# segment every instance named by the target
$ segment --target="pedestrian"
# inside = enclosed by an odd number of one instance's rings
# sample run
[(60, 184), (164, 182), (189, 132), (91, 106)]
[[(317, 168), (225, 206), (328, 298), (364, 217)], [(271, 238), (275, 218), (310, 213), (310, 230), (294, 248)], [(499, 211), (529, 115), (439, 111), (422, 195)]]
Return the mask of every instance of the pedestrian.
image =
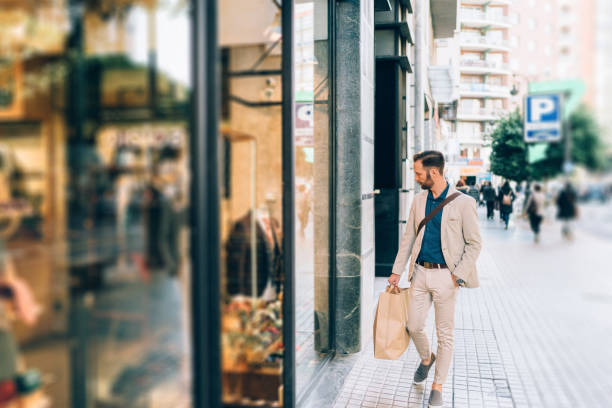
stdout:
[(463, 193), (467, 194), (469, 189), (469, 188), (466, 184), (463, 179), (461, 179), (457, 182), (456, 187), (457, 191), (463, 192)]
[(533, 191), (529, 196), (526, 206), (526, 214), (529, 219), (531, 229), (534, 234), (534, 241), (539, 244), (540, 240), (540, 229), (541, 223), (544, 218), (546, 201), (546, 198), (539, 184), (534, 184)]
[(480, 186), (479, 189), (479, 198), (478, 203), (480, 208), (480, 206), (485, 206), (485, 202), (483, 193), (484, 191), (484, 190), (488, 184), (488, 181), (483, 181)]
[[(425, 384), (432, 365), (436, 363), (434, 380), (429, 398), (429, 407), (443, 407), (442, 388), (446, 380), (453, 352), (454, 311), (459, 287), (475, 288), (479, 286), (476, 262), (481, 249), (481, 240), (475, 199), (467, 195), (458, 193), (444, 178), (444, 156), (439, 151), (425, 151), (414, 156), (415, 181), (425, 190), (414, 196), (405, 231), (388, 281), (390, 285), (397, 285), (409, 259), (408, 278), (411, 283), (411, 294), (409, 306), (407, 329), (422, 360), (414, 375), (414, 384)], [(432, 301), (434, 305), (436, 330), (438, 340), (437, 355), (430, 350), (430, 343), (425, 330), (426, 321)]]
[(572, 222), (577, 216), (578, 211), (577, 210), (576, 203), (577, 195), (570, 182), (567, 182), (563, 189), (560, 192), (557, 198), (556, 202), (558, 209), (557, 217), (562, 223), (562, 236), (568, 240), (573, 240)]
[[(524, 194), (523, 206), (522, 211), (524, 213), (526, 213), (527, 205), (527, 204), (529, 201), (530, 196), (533, 189), (530, 183), (531, 182), (527, 182)], [(517, 192), (518, 194), (518, 190), (517, 188)]]
[(500, 206), (500, 218), (504, 221), (505, 225), (505, 229), (507, 230), (509, 225), (510, 215), (513, 211), (513, 203), (516, 197), (516, 196), (510, 185), (507, 180), (502, 186), (500, 190), (499, 198)]
[(483, 190), (483, 199), (486, 203), (487, 211), (487, 219), (493, 219), (494, 217), (495, 200), (497, 199), (495, 191), (490, 181), (484, 185)]

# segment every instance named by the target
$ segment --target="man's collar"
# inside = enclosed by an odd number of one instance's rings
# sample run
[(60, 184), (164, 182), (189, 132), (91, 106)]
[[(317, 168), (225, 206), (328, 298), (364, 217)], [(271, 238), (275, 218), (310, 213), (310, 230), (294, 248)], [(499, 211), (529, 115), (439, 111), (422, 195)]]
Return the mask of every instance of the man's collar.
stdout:
[[(447, 180), (446, 183), (446, 187), (443, 191), (435, 200), (444, 199), (448, 196), (449, 190), (450, 192), (451, 186), (450, 184)], [(428, 194), (428, 198), (434, 199), (433, 194), (433, 193), (430, 188)]]

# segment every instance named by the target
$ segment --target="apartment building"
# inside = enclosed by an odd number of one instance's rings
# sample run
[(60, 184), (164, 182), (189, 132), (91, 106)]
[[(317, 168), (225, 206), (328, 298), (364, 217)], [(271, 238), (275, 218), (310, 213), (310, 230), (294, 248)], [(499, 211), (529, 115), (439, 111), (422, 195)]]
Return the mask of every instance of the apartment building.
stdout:
[(512, 109), (522, 106), (523, 97), (528, 91), (528, 83), (532, 82), (580, 79), (585, 85), (586, 91), (582, 101), (593, 108), (597, 104), (596, 97), (598, 87), (596, 83), (596, 33), (602, 26), (596, 26), (596, 6), (594, 0), (586, 0), (578, 2), (570, 0), (514, 0), (510, 16), (517, 22), (511, 27), (510, 38), (512, 48), (510, 66), (513, 72), (513, 86), (516, 91), (511, 100)]
[(459, 176), (468, 178), (468, 182), (475, 182), (487, 178), (488, 160), (490, 153), (490, 138), (495, 122), (509, 111), (510, 106), (509, 101), (512, 82), (512, 74), (509, 64), (509, 56), (511, 49), (509, 41), (509, 31), (512, 26), (509, 10), (512, 2), (508, 0), (464, 0), (461, 5), (460, 14), (461, 30), (459, 34), (459, 68), (460, 78), (459, 99), (456, 118), (456, 140), (460, 148)]

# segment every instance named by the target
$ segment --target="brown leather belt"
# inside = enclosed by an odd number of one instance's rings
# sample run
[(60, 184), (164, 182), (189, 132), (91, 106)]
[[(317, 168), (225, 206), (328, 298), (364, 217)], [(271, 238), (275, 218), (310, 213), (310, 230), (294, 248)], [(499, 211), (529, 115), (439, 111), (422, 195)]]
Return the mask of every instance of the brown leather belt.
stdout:
[(445, 264), (441, 264), (433, 263), (425, 261), (417, 261), (416, 263), (428, 269), (443, 269), (447, 268), (447, 265)]

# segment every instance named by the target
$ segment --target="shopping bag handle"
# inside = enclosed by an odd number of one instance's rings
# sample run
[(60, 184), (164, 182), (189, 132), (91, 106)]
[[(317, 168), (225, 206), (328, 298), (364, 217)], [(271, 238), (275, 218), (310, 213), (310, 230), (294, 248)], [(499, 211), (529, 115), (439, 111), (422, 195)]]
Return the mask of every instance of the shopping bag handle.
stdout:
[(386, 288), (386, 292), (389, 293), (396, 294), (400, 294), (401, 292), (398, 286), (396, 285), (388, 285)]

